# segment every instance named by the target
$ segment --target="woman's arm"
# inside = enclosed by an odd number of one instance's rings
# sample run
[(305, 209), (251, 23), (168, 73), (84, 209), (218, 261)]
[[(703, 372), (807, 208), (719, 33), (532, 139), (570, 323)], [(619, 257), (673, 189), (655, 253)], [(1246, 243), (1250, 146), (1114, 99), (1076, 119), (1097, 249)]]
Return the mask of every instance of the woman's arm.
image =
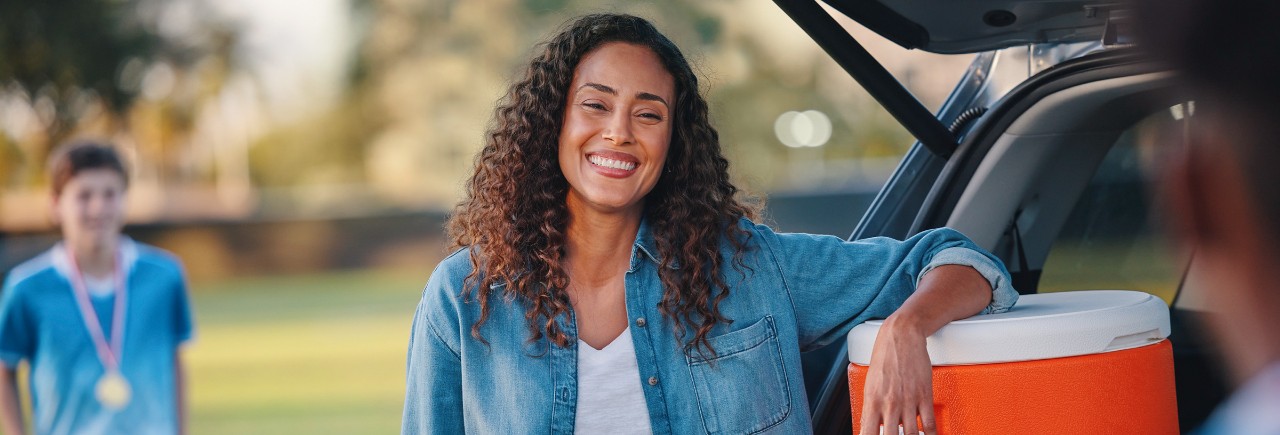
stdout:
[[(864, 391), (864, 403), (861, 415), (861, 434), (878, 434), (881, 423), (887, 427), (885, 433), (895, 433), (897, 424), (901, 424), (906, 434), (916, 434), (919, 429), (930, 435), (936, 434), (932, 393), (932, 368), (926, 348), (926, 338), (951, 321), (971, 316), (983, 310), (992, 299), (992, 289), (986, 278), (971, 267), (955, 265), (943, 265), (930, 270), (921, 278), (917, 289), (898, 310), (886, 319), (876, 338)], [(922, 426), (917, 428), (917, 415)]]
[(402, 419), (401, 434), (447, 434), (464, 432), (462, 411), (461, 362), (458, 355), (446, 345), (421, 316), (422, 312), (421, 306), (411, 333), (407, 366), (406, 395)]
[(5, 366), (0, 369), (0, 426), (5, 434), (24, 434), (24, 426), (16, 380), (16, 370)]
[(467, 271), (446, 267), (444, 263), (459, 257), (457, 251), (438, 266), (429, 279), (415, 313), (410, 336), (406, 370), (406, 393), (402, 418), (401, 434), (464, 434), (461, 344), (460, 338), (463, 334), (463, 324), (458, 317), (458, 291)]
[(903, 241), (882, 237), (850, 241), (830, 236), (776, 233), (767, 227), (756, 225), (753, 232), (775, 263), (783, 286), (794, 307), (801, 351), (813, 350), (844, 339), (851, 328), (868, 320), (887, 318), (901, 307), (923, 282), (922, 277), (943, 265), (967, 266), (977, 270), (988, 285), (988, 312), (997, 313), (1008, 309), (1016, 303), (1017, 293), (1011, 288), (1009, 274), (999, 259), (983, 250), (959, 232), (944, 228), (924, 231)]
[[(1009, 274), (998, 258), (983, 250), (959, 232), (944, 228), (924, 231), (903, 241), (880, 237), (849, 242), (830, 236), (774, 233), (766, 227), (756, 225), (755, 232), (772, 255), (795, 310), (801, 350), (815, 349), (841, 339), (855, 326), (871, 319), (887, 319), (873, 348), (871, 366), (864, 392), (863, 426), (872, 428), (865, 419), (873, 417), (877, 425), (896, 415), (892, 427), (901, 422), (903, 413), (910, 413), (908, 432), (915, 434), (915, 416), (924, 414), (926, 427), (933, 427), (931, 369), (924, 339), (950, 321), (984, 312), (1001, 313), (1016, 304), (1017, 294), (1011, 286)], [(897, 433), (896, 426), (885, 433)]]

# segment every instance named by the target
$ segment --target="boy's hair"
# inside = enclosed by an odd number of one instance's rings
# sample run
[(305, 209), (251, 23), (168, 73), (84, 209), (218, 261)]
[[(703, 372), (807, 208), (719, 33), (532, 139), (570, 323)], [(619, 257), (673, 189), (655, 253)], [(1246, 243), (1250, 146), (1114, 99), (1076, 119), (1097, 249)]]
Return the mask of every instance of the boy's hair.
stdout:
[(95, 169), (107, 169), (117, 172), (121, 177), (126, 188), (128, 187), (128, 175), (122, 160), (113, 147), (105, 144), (94, 142), (76, 142), (65, 146), (52, 157), (50, 165), (50, 172), (54, 196), (60, 195), (63, 189), (70, 180), (83, 171)]

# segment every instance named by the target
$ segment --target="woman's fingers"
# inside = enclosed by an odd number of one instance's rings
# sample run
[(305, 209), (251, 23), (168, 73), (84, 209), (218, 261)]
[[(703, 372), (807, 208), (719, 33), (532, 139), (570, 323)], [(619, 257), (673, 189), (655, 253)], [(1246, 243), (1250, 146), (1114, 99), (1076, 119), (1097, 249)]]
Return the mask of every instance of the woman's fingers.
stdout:
[(859, 434), (862, 435), (879, 435), (880, 433), (879, 428), (881, 424), (881, 419), (880, 410), (872, 408), (869, 402), (866, 402), (863, 407), (861, 418)]
[(901, 425), (905, 434), (914, 435), (918, 434), (919, 430), (917, 423), (917, 411), (914, 409), (905, 409), (901, 416)]
[(895, 434), (901, 432), (912, 435), (923, 432), (936, 435), (932, 394), (932, 367), (926, 348), (925, 337), (915, 330), (882, 327), (878, 334), (872, 352), (870, 365), (863, 390), (863, 402), (860, 434)]
[(926, 401), (922, 403), (919, 412), (922, 426), (921, 429), (926, 435), (937, 435), (937, 428), (936, 421), (934, 417), (934, 409), (931, 397), (926, 397)]
[(878, 428), (883, 425), (883, 434), (898, 434), (900, 426), (908, 434), (914, 435), (931, 427), (933, 421), (932, 399), (926, 394), (901, 395), (897, 394), (878, 394), (869, 391), (865, 396), (860, 417), (860, 426), (859, 434), (869, 434), (873, 435), (881, 433)]
[[(866, 397), (862, 409), (857, 433), (861, 435), (894, 434), (900, 432), (912, 435), (922, 433), (929, 435), (937, 435), (937, 430), (931, 394), (926, 392), (918, 400), (895, 400), (891, 397), (878, 397), (873, 394)], [(914, 408), (911, 403), (917, 404)]]
[(896, 434), (900, 432), (911, 435), (922, 433), (929, 435), (937, 435), (936, 423), (933, 416), (932, 403), (917, 409), (910, 409), (894, 410), (890, 409), (878, 410), (869, 404), (865, 406), (861, 416), (858, 434), (863, 435)]

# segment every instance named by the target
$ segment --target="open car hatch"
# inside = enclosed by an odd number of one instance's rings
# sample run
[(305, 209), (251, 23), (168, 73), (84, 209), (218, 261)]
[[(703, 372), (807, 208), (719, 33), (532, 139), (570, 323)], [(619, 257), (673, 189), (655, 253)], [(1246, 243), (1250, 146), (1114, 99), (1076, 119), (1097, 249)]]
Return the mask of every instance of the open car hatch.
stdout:
[[(903, 47), (944, 54), (974, 53), (1027, 44), (1080, 42), (1111, 39), (1123, 18), (1121, 4), (1070, 0), (825, 0), (831, 8)], [(938, 156), (949, 157), (958, 146), (955, 133), (944, 124), (877, 61), (815, 0), (774, 0), (789, 16), (926, 148)]]
[(1045, 43), (1063, 43), (1102, 40), (1109, 20), (1118, 19), (1119, 2), (1067, 0), (950, 0), (932, 1), (910, 0), (826, 0), (828, 5), (888, 39), (906, 48), (944, 54), (972, 53), (1028, 44)]

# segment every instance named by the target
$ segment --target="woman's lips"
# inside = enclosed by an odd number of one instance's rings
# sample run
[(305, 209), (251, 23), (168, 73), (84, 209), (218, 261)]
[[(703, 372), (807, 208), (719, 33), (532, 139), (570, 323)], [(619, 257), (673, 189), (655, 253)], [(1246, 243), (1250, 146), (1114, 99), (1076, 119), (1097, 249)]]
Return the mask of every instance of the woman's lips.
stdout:
[(624, 178), (635, 173), (639, 165), (639, 160), (629, 154), (614, 152), (605, 151), (590, 153), (587, 156), (587, 160), (597, 172), (603, 175), (614, 178)]

